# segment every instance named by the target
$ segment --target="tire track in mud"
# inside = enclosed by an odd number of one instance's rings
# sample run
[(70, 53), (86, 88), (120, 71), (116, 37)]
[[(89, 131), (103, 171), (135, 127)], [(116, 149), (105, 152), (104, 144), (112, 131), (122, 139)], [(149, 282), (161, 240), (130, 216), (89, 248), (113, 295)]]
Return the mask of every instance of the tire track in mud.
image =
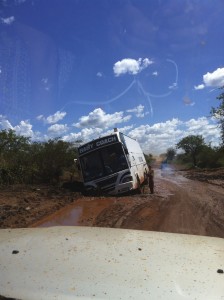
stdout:
[(159, 176), (156, 180), (157, 192), (153, 195), (148, 194), (139, 196), (133, 196), (126, 199), (117, 198), (117, 202), (106, 208), (97, 216), (93, 225), (103, 227), (111, 227), (133, 229), (158, 231), (209, 236), (224, 237), (224, 218), (223, 214), (224, 208), (224, 191), (209, 184), (173, 176), (166, 178)]

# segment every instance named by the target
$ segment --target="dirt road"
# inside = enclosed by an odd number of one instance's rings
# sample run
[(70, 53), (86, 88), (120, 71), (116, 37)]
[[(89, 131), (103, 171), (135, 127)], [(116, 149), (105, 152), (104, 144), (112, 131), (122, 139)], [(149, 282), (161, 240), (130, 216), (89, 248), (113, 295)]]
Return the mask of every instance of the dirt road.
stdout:
[[(150, 194), (147, 187), (144, 194), (121, 197), (84, 197), (77, 193), (67, 192), (65, 198), (62, 191), (48, 197), (52, 200), (50, 205), (46, 194), (43, 202), (43, 200), (36, 190), (25, 209), (17, 209), (18, 214), (14, 214), (10, 224), (10, 214), (5, 220), (3, 227), (18, 227), (68, 225), (94, 226), (124, 228), (170, 232), (224, 237), (224, 195), (223, 180), (209, 180), (209, 183), (188, 179), (189, 175), (180, 171), (162, 174), (159, 169), (155, 171), (155, 194)], [(34, 206), (36, 199), (35, 195), (38, 195), (39, 202)], [(20, 199), (20, 206), (25, 201)], [(13, 209), (17, 206), (14, 200)], [(38, 212), (38, 208), (42, 209), (42, 213)], [(63, 196), (66, 200), (63, 206)], [(23, 224), (19, 221), (22, 216)], [(22, 215), (19, 214), (24, 211)]]
[(96, 198), (86, 197), (78, 200), (70, 206), (50, 217), (34, 225), (36, 226), (69, 225), (98, 226), (160, 231), (213, 236), (224, 237), (224, 190), (222, 186), (215, 185), (197, 181), (193, 181), (182, 176), (180, 172), (165, 173), (163, 177), (160, 170), (156, 170), (155, 179), (155, 195), (150, 195), (147, 187), (144, 194), (125, 197), (106, 197)]

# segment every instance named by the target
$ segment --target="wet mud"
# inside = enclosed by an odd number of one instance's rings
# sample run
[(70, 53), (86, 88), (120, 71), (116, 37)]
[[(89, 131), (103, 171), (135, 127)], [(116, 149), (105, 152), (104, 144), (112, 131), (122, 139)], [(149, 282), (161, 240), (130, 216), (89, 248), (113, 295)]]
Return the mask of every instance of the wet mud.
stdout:
[[(33, 197), (35, 201), (31, 201), (22, 206), (22, 210), (18, 208), (17, 223), (15, 221), (16, 215), (4, 226), (13, 227), (18, 227), (24, 224), (26, 225), (22, 227), (43, 227), (64, 225), (75, 226), (89, 226), (106, 227), (123, 228), (169, 232), (211, 236), (224, 237), (224, 191), (222, 179), (218, 179), (220, 184), (217, 184), (217, 177), (213, 185), (212, 179), (208, 182), (189, 179), (190, 175), (180, 171), (168, 173), (165, 173), (158, 169), (155, 173), (155, 193), (151, 195), (148, 187), (145, 188), (144, 193), (120, 197), (87, 197), (77, 193), (65, 191), (67, 201), (63, 202), (63, 191), (53, 195), (46, 192), (45, 202), (41, 196), (37, 202), (37, 198)], [(34, 213), (32, 218), (26, 218), (26, 215), (32, 214), (36, 210), (36, 220)], [(40, 191), (34, 191), (35, 195), (40, 195)], [(25, 203), (20, 199), (20, 205)], [(16, 205), (10, 207), (15, 210)], [(20, 219), (27, 221), (21, 223)], [(45, 208), (45, 214), (41, 214)], [(42, 211), (37, 211), (39, 210), (41, 205)], [(31, 207), (27, 211), (26, 207)], [(20, 215), (20, 211), (25, 213)], [(47, 196), (51, 199), (50, 203)]]

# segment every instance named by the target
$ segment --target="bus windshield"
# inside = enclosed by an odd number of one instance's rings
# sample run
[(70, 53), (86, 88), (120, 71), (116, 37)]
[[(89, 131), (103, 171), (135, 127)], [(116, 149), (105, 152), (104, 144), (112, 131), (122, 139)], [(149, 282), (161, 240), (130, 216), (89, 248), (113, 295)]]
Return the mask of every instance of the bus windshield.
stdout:
[(121, 144), (117, 143), (118, 144), (110, 145), (92, 152), (81, 157), (80, 160), (83, 176), (84, 182), (85, 182), (97, 179), (117, 172), (128, 168), (127, 160), (125, 156), (123, 148)]

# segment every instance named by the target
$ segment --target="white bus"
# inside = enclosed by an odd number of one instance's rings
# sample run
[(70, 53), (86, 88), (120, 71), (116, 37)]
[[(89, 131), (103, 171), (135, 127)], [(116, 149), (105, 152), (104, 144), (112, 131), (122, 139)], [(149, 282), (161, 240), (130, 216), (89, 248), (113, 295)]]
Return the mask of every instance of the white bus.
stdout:
[(101, 192), (107, 194), (114, 195), (123, 193), (137, 189), (141, 190), (141, 186), (147, 182), (148, 167), (142, 150), (138, 142), (115, 129), (111, 135), (109, 135), (102, 137), (84, 144), (78, 148), (78, 161), (81, 170), (84, 186), (86, 192)]

